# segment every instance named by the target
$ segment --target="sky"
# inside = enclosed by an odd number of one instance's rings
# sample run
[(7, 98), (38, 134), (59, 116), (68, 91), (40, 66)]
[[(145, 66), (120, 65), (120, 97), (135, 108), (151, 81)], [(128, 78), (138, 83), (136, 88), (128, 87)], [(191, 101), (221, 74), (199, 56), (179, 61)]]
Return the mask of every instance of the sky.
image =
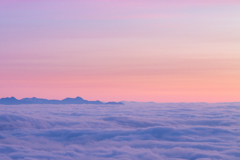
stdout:
[(162, 102), (232, 102), (239, 101), (240, 87), (240, 0), (234, 0), (135, 0), (39, 0), (0, 0), (0, 97), (6, 97), (15, 96), (16, 98), (35, 97), (53, 99), (60, 99), (79, 96), (89, 100), (116, 101), (138, 101), (145, 102), (149, 101)]

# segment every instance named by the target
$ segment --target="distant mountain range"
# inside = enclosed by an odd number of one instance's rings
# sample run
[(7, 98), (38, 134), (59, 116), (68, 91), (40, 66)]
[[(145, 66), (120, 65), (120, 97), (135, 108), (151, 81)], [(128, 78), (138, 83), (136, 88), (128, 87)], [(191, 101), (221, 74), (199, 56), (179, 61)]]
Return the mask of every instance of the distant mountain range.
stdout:
[(84, 99), (80, 97), (72, 98), (66, 98), (62, 100), (57, 100), (53, 99), (51, 100), (39, 98), (34, 97), (32, 98), (24, 98), (19, 100), (14, 97), (9, 97), (5, 98), (1, 98), (0, 100), (0, 104), (9, 105), (29, 104), (103, 104), (120, 105), (125, 105), (121, 102), (109, 102), (105, 103), (98, 100), (96, 101), (92, 101), (84, 100)]

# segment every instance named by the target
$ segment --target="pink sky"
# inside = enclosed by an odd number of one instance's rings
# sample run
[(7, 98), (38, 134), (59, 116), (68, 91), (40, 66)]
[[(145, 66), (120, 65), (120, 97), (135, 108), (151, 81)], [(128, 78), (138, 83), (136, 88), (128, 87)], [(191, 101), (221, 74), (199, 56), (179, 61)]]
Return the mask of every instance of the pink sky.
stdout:
[(31, 97), (64, 99), (62, 98), (80, 96), (88, 100), (117, 101), (121, 100), (167, 102), (220, 102), (239, 101), (240, 88), (240, 2), (235, 0), (209, 1), (201, 0), (193, 2), (189, 0), (155, 1), (117, 1), (98, 0), (84, 1), (32, 1), (28, 0), (16, 1), (6, 1), (2, 0), (0, 6), (0, 97), (16, 96), (16, 98)]

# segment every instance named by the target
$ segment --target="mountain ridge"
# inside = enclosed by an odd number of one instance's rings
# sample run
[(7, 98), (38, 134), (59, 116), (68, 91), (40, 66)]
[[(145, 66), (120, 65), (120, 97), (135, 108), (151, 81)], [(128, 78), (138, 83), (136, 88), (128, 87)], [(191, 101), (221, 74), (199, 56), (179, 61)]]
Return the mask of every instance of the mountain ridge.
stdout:
[(68, 97), (64, 99), (60, 100), (52, 99), (36, 98), (37, 97), (28, 98), (16, 99), (15, 97), (11, 97), (1, 98), (0, 100), (0, 104), (8, 105), (12, 105), (29, 104), (100, 104), (98, 105), (103, 104), (120, 105), (124, 105), (124, 103), (120, 102), (116, 102), (110, 101), (112, 102), (107, 102), (105, 103), (98, 100), (94, 101), (89, 101), (82, 98), (78, 96), (79, 97), (74, 98), (70, 98)]

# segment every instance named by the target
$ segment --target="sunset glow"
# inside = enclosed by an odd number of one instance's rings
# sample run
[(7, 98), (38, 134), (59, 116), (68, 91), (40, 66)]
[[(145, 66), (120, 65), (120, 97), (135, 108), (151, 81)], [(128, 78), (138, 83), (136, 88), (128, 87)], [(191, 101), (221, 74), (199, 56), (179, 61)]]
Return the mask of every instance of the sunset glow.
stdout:
[(174, 0), (166, 1), (160, 0), (140, 1), (112, 0), (114, 1), (101, 0), (75, 1), (37, 0), (33, 1), (27, 0), (0, 0), (0, 97), (8, 97), (13, 96), (17, 98), (34, 97), (53, 99), (60, 99), (79, 96), (89, 100), (116, 101), (124, 100), (129, 101), (181, 102), (234, 102), (239, 101), (240, 89), (240, 0), (199, 0), (195, 1), (187, 0)]

